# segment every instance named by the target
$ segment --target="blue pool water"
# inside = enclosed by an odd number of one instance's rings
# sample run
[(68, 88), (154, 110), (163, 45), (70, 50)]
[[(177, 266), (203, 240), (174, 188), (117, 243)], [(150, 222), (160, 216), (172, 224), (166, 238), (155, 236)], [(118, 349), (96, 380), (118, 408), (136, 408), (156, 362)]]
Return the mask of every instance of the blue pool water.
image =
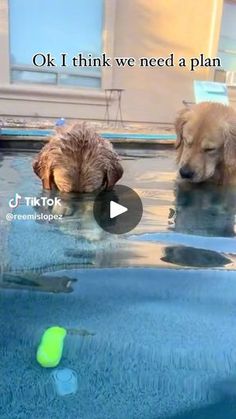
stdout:
[[(0, 160), (1, 277), (0, 308), (0, 418), (71, 419), (137, 419), (178, 419), (234, 419), (236, 414), (236, 271), (235, 221), (236, 207), (236, 190), (202, 187), (176, 189), (174, 183), (175, 171), (174, 154), (169, 150), (146, 152), (142, 150), (122, 150), (125, 173), (122, 183), (135, 189), (143, 199), (144, 213), (141, 223), (131, 232), (123, 236), (110, 235), (100, 230), (92, 216), (93, 196), (63, 195), (62, 220), (53, 222), (6, 220), (9, 199), (17, 192), (22, 196), (44, 196), (39, 180), (32, 173), (31, 165), (33, 154), (21, 153), (2, 153)], [(60, 368), (70, 368), (77, 374), (78, 388), (75, 394), (61, 396), (57, 394), (50, 369), (44, 369), (35, 362), (36, 349), (44, 330), (55, 323), (69, 329)], [(38, 211), (22, 203), (13, 214), (33, 214)], [(44, 208), (45, 214), (53, 213), (56, 209)]]

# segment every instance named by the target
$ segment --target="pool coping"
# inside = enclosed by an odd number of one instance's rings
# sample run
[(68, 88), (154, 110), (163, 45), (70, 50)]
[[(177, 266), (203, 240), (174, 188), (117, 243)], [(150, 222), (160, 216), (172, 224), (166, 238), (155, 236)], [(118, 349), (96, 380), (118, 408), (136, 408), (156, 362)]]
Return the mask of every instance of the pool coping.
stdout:
[[(47, 142), (50, 137), (46, 136), (36, 136), (38, 137), (30, 136), (20, 136), (16, 138), (16, 136), (4, 135), (0, 135), (0, 150), (32, 151), (36, 150), (40, 150)], [(148, 140), (146, 139), (115, 138), (111, 139), (108, 137), (104, 137), (111, 141), (115, 148), (120, 148), (124, 147), (129, 148), (142, 148), (154, 149), (173, 148), (174, 140), (170, 139), (159, 139), (161, 140), (153, 139)]]

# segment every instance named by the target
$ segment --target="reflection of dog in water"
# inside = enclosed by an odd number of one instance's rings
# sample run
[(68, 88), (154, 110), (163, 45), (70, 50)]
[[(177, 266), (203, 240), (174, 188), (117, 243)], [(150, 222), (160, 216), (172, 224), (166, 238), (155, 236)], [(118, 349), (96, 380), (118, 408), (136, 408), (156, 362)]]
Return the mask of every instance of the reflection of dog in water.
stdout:
[[(93, 211), (95, 194), (83, 194), (79, 195), (75, 193), (66, 194), (54, 191), (44, 191), (43, 195), (49, 198), (57, 198), (61, 200), (61, 205), (57, 204), (51, 207), (35, 207), (35, 211), (49, 215), (61, 215), (61, 220), (53, 220), (49, 223), (54, 226), (53, 230), (55, 234), (55, 240), (61, 240), (61, 245), (63, 249), (63, 235), (72, 237), (71, 246), (64, 249), (65, 256), (71, 260), (71, 265), (78, 267), (85, 266), (110, 267), (119, 260), (118, 254), (123, 255), (123, 245), (119, 239), (115, 234), (110, 234), (106, 232), (99, 226), (95, 220)], [(111, 196), (117, 199), (115, 191), (110, 191)], [(101, 201), (101, 213), (103, 213), (103, 205), (108, 205)], [(36, 221), (45, 225), (45, 221)], [(113, 223), (117, 222), (115, 218)]]
[(173, 228), (176, 232), (206, 236), (231, 237), (235, 235), (236, 198), (236, 189), (228, 187), (229, 188), (210, 185), (199, 185), (182, 184), (177, 187), (175, 195), (176, 194), (175, 209), (170, 211), (170, 219), (173, 223)]
[[(40, 211), (36, 206), (35, 210), (47, 215), (59, 217), (59, 219), (50, 221), (52, 223), (62, 232), (65, 234), (71, 235), (80, 240), (84, 240), (91, 243), (101, 241), (99, 240), (114, 241), (115, 236), (106, 233), (97, 223), (94, 216), (94, 201), (97, 194), (82, 194), (70, 193), (70, 194), (53, 191), (44, 191), (43, 195), (53, 199), (56, 197), (60, 199), (60, 204), (57, 203), (52, 206), (48, 206), (40, 207)], [(114, 189), (108, 192), (104, 192), (104, 200), (102, 193), (98, 194), (100, 198), (99, 203), (100, 203), (99, 216), (103, 225), (107, 222), (111, 225), (117, 222), (115, 217), (112, 221), (108, 215), (107, 195), (111, 201), (112, 200), (118, 201), (118, 197)], [(44, 223), (46, 221), (38, 221)]]
[[(75, 237), (78, 239), (90, 242), (98, 241), (102, 239), (104, 233), (94, 220), (93, 213), (93, 208), (94, 194), (85, 194), (79, 195), (75, 193), (70, 193), (70, 194), (53, 191), (44, 191), (43, 195), (49, 198), (53, 198), (57, 197), (60, 201), (52, 206), (36, 207), (35, 208), (36, 211), (52, 216), (60, 217), (58, 219), (54, 219), (50, 221), (61, 232)], [(46, 221), (38, 221), (44, 223)]]

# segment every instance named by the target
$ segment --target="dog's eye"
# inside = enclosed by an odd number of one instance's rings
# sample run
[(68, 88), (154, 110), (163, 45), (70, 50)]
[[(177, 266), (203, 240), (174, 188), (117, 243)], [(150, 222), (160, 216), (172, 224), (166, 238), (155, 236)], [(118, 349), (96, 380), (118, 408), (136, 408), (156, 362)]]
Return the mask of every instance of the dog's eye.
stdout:
[(217, 149), (213, 147), (207, 147), (209, 148), (205, 148), (204, 151), (205, 152), (210, 153), (211, 152), (215, 152)]

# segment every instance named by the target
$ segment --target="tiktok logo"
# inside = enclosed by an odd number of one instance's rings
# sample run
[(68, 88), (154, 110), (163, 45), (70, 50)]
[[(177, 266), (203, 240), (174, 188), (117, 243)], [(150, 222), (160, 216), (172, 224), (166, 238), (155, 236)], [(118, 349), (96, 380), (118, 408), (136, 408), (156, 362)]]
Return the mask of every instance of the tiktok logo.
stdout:
[(15, 209), (13, 208), (17, 208), (19, 204), (22, 197), (17, 193), (16, 193), (14, 198), (10, 199), (9, 202), (9, 207)]
[(43, 197), (38, 197), (40, 198), (30, 196), (28, 197), (23, 197), (19, 194), (15, 192), (15, 197), (10, 199), (8, 203), (9, 207), (13, 209), (17, 208), (19, 206), (21, 199), (23, 204), (23, 201), (25, 205), (29, 207), (46, 207), (61, 206), (61, 201), (62, 200), (57, 197), (53, 198)]

